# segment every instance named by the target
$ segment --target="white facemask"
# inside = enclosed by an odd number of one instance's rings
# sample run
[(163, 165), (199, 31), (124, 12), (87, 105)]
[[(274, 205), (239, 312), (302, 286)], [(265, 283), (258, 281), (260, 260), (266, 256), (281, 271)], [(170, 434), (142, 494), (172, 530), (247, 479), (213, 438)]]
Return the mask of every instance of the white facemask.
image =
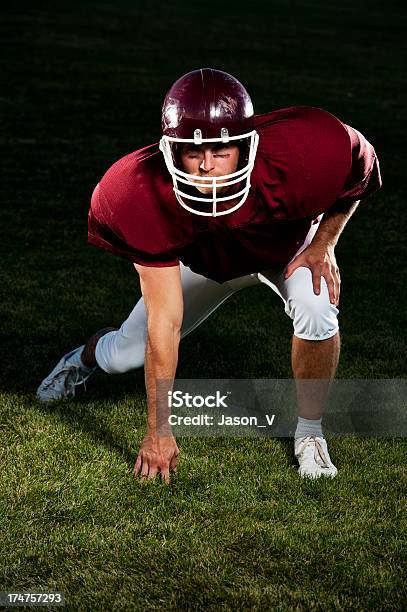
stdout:
[[(203, 216), (220, 216), (232, 213), (242, 206), (246, 200), (250, 189), (250, 176), (253, 169), (259, 140), (259, 136), (255, 130), (242, 135), (229, 137), (227, 129), (222, 128), (220, 138), (202, 139), (201, 130), (195, 130), (193, 139), (184, 139), (166, 136), (161, 138), (159, 147), (163, 154), (167, 168), (173, 178), (173, 188), (177, 199), (181, 206), (191, 213)], [(209, 143), (227, 143), (244, 139), (250, 139), (248, 161), (244, 167), (233, 173), (216, 177), (198, 177), (182, 171), (175, 167), (171, 143), (191, 143), (198, 145)], [(198, 188), (211, 188), (212, 192), (211, 197), (202, 197), (191, 195), (182, 190), (182, 184)], [(217, 190), (236, 184), (244, 181), (244, 188), (231, 195), (218, 197)], [(195, 202), (202, 202), (212, 204), (212, 212), (204, 212), (187, 204), (186, 201)], [(218, 210), (218, 204), (237, 199), (239, 200), (234, 206), (225, 210)]]

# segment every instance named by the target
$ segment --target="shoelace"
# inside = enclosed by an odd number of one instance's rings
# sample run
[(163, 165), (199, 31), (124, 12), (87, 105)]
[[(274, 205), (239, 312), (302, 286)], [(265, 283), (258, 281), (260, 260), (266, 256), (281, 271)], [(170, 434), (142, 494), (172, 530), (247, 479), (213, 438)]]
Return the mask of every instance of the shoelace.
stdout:
[(86, 391), (86, 386), (85, 382), (89, 377), (92, 372), (92, 370), (84, 375), (80, 373), (80, 368), (72, 365), (63, 368), (59, 371), (57, 375), (53, 376), (51, 380), (44, 385), (44, 389), (55, 389), (57, 385), (61, 382), (61, 377), (65, 377), (64, 385), (65, 389), (65, 396), (67, 396), (71, 393), (73, 398), (75, 395), (75, 387), (83, 384)]
[(65, 374), (66, 373), (73, 369), (73, 366), (67, 366), (63, 368), (47, 382), (44, 383), (44, 389), (48, 389), (49, 388), (54, 389), (57, 383), (60, 383), (60, 377), (64, 376)]
[(91, 374), (93, 370), (85, 374), (81, 373), (81, 369), (72, 365), (69, 369), (70, 370), (66, 378), (65, 383), (66, 395), (72, 392), (72, 396), (75, 397), (75, 390), (78, 385), (83, 385), (86, 392), (86, 381)]
[(315, 438), (315, 448), (314, 455), (316, 463), (319, 463), (318, 458), (323, 461), (321, 467), (325, 467), (328, 468), (330, 467), (330, 463), (327, 458), (324, 451), (323, 447), (321, 443), (318, 439)]
[(321, 443), (316, 436), (307, 436), (303, 441), (299, 451), (300, 454), (302, 454), (312, 440), (314, 443), (314, 459), (316, 463), (322, 467), (330, 468), (330, 463), (326, 457), (325, 452)]

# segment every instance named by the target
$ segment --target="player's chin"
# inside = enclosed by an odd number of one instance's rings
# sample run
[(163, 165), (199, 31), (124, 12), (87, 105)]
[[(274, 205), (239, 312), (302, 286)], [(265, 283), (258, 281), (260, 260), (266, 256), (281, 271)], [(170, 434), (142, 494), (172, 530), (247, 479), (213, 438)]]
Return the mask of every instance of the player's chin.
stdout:
[(200, 192), (201, 194), (209, 196), (211, 195), (213, 190), (211, 188), (205, 187), (200, 187), (195, 185), (196, 190)]
[[(210, 187), (202, 187), (195, 184), (195, 188), (202, 194), (206, 196), (212, 196), (214, 190)], [(216, 190), (216, 195), (218, 196), (224, 194), (228, 191), (228, 187), (217, 187)]]

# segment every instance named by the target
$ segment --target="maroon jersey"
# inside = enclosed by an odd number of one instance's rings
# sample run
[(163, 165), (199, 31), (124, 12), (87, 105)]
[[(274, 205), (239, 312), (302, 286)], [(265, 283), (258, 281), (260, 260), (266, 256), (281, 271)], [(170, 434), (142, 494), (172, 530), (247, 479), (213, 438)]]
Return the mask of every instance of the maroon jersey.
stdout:
[(157, 143), (127, 155), (115, 163), (103, 177), (93, 193), (89, 217), (89, 242), (143, 265), (159, 267), (176, 265), (181, 261), (195, 272), (220, 282), (248, 274), (285, 266), (303, 242), (314, 220), (338, 201), (353, 201), (365, 198), (381, 186), (380, 171), (374, 148), (358, 131), (344, 124), (328, 112), (313, 107), (293, 107), (255, 117), (255, 128), (259, 135), (259, 144), (248, 197), (242, 207), (230, 214), (214, 218), (195, 215), (183, 209), (176, 200), (171, 179)]

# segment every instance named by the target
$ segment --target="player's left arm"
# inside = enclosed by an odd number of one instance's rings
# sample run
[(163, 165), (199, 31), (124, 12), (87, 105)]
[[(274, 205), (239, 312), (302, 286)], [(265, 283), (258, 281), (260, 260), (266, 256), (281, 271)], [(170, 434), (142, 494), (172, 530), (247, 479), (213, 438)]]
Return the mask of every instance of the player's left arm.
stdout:
[(299, 266), (307, 267), (311, 270), (314, 294), (319, 295), (320, 291), (321, 276), (325, 278), (329, 293), (330, 302), (336, 306), (339, 304), (340, 288), (340, 274), (336, 259), (334, 250), (340, 236), (346, 224), (355, 211), (359, 203), (359, 200), (351, 202), (337, 202), (325, 213), (316, 233), (312, 241), (309, 246), (290, 262), (285, 271), (285, 279), (288, 279)]
[(348, 134), (351, 147), (351, 166), (350, 171), (337, 200), (325, 213), (311, 244), (299, 254), (286, 268), (285, 279), (289, 278), (296, 268), (303, 266), (311, 268), (314, 293), (318, 295), (320, 291), (321, 275), (325, 278), (328, 287), (330, 302), (338, 306), (340, 291), (340, 276), (334, 251), (339, 237), (348, 221), (355, 211), (361, 199), (365, 198), (381, 187), (381, 179), (379, 163), (374, 148), (359, 131), (343, 123)]

